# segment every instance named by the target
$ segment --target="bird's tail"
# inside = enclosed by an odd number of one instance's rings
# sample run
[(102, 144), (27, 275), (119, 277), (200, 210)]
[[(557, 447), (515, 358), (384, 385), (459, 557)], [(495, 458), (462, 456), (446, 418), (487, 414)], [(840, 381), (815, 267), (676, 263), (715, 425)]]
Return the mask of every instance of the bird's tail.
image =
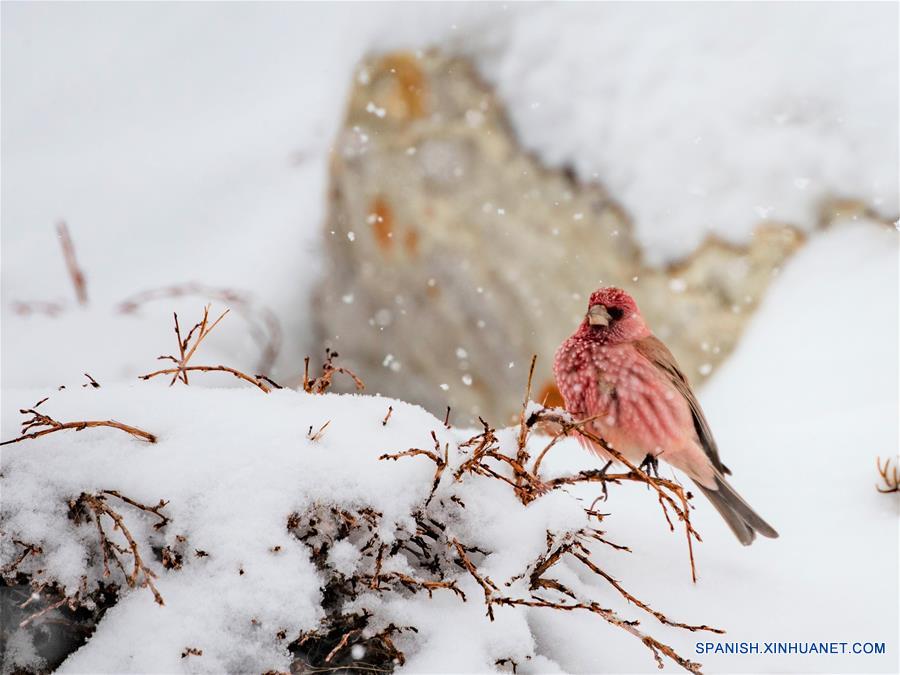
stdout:
[(778, 533), (751, 508), (722, 476), (716, 475), (715, 480), (717, 489), (712, 489), (704, 486), (697, 482), (698, 487), (714, 506), (743, 545), (750, 545), (754, 540), (757, 532), (765, 537), (778, 538)]

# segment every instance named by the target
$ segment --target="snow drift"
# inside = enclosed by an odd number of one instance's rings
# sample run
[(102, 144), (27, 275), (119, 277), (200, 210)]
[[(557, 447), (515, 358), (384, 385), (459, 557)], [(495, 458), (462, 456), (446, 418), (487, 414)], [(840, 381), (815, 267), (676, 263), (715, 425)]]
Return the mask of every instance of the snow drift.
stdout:
[[(652, 637), (636, 618), (700, 631), (713, 628), (676, 623), (632, 596), (602, 569), (604, 559), (629, 553), (604, 537), (601, 508), (565, 491), (570, 481), (547, 472), (545, 485), (515, 487), (526, 426), (495, 431), (486, 425), (480, 433), (452, 428), (417, 406), (375, 396), (315, 394), (303, 392), (169, 387), (148, 384), (63, 389), (29, 412), (61, 420), (115, 420), (129, 427), (60, 430), (4, 448), (2, 565), (5, 578), (24, 601), (4, 662), (5, 670), (45, 667), (39, 646), (49, 620), (64, 623), (104, 602), (107, 607), (95, 634), (63, 664), (61, 672), (264, 672), (328, 666), (390, 669), (405, 663), (411, 671), (485, 671), (516, 666), (526, 673), (560, 669), (538, 646), (553, 633), (531, 621), (534, 612), (576, 612), (623, 629), (651, 649), (659, 662), (670, 657), (693, 671), (699, 667)], [(542, 458), (549, 439), (533, 436), (533, 454)]]

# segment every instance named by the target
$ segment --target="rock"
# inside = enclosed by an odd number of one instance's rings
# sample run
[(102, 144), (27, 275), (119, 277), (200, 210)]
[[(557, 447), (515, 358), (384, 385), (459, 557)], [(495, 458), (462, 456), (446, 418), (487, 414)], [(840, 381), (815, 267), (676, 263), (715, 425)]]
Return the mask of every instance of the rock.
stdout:
[(805, 237), (793, 228), (771, 224), (760, 227), (749, 246), (736, 246), (711, 238), (688, 259), (664, 269), (645, 266), (627, 216), (600, 185), (576, 182), (571, 171), (548, 169), (517, 144), (501, 104), (467, 61), (438, 53), (418, 54), (397, 53), (369, 59), (360, 66), (350, 97), (346, 121), (333, 150), (329, 202), (326, 273), (315, 299), (318, 342), (340, 351), (343, 361), (362, 375), (369, 391), (410, 399), (441, 415), (448, 404), (457, 423), (468, 423), (479, 414), (500, 425), (521, 405), (531, 355), (538, 354), (534, 391), (538, 399), (558, 402), (551, 371), (554, 352), (580, 321), (590, 292), (600, 285), (620, 285), (635, 296), (655, 333), (667, 342), (690, 379), (699, 384), (729, 355), (772, 277)]

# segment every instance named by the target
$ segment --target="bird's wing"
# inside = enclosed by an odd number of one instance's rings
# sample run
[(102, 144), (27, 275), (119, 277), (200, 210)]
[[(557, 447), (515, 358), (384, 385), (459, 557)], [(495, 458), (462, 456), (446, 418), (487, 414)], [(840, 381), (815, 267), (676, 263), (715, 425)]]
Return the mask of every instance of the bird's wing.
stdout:
[(688, 403), (692, 414), (694, 426), (699, 440), (706, 454), (710, 459), (717, 470), (725, 474), (731, 474), (730, 470), (721, 462), (717, 446), (701, 407), (694, 394), (687, 379), (681, 371), (674, 357), (666, 346), (657, 338), (651, 335), (633, 342), (635, 349), (645, 358), (658, 368)]

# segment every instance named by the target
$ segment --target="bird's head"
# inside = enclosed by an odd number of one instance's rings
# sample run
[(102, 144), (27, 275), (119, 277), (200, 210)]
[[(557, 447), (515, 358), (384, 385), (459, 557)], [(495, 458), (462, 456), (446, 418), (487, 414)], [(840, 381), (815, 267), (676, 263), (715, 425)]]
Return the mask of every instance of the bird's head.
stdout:
[(624, 290), (613, 287), (597, 289), (590, 297), (586, 313), (577, 333), (588, 337), (612, 343), (623, 342), (646, 337), (650, 333), (633, 298)]

